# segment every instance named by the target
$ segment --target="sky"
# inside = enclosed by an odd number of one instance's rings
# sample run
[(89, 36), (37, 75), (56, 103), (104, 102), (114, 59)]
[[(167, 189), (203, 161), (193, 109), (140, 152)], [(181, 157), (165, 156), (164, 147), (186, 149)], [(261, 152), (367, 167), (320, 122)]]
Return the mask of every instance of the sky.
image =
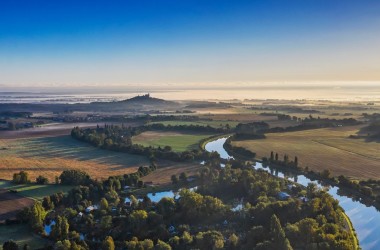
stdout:
[(234, 84), (299, 84), (339, 82), (343, 84), (358, 84), (364, 82), (380, 83), (380, 1), (374, 0), (226, 0), (163, 0), (83, 1), (1, 0), (0, 5), (0, 87), (31, 87), (124, 86), (176, 86), (180, 88), (188, 86), (230, 86)]

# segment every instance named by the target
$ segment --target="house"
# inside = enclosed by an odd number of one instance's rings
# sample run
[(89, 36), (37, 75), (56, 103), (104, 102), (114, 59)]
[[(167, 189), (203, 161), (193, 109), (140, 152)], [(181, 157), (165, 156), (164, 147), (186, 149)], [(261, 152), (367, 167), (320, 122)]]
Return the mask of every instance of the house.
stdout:
[(305, 203), (309, 201), (310, 200), (306, 197), (303, 196), (299, 198), (299, 200)]
[(91, 211), (99, 209), (98, 208), (98, 206), (97, 205), (94, 205), (90, 206), (85, 209), (86, 213), (90, 213)]
[(288, 193), (284, 192), (279, 192), (278, 194), (278, 198), (281, 200), (287, 200), (291, 197)]
[(171, 225), (168, 229), (168, 230), (171, 234), (175, 234), (176, 232), (176, 231), (175, 227)]
[(124, 200), (126, 206), (129, 207), (131, 206), (131, 200), (129, 198), (125, 198), (125, 202)]

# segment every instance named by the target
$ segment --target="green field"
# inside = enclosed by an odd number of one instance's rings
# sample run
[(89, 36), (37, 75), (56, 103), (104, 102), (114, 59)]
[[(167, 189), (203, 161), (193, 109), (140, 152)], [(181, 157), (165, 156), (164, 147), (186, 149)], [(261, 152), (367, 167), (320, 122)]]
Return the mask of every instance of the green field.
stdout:
[(30, 249), (35, 249), (43, 247), (48, 242), (47, 240), (42, 238), (37, 235), (33, 234), (29, 227), (24, 224), (20, 224), (22, 225), (0, 225), (0, 249), (4, 249), (2, 247), (4, 242), (10, 240), (15, 241), (19, 246), (21, 250), (25, 244), (29, 244)]
[(139, 135), (132, 138), (133, 143), (138, 144), (145, 146), (161, 147), (168, 146), (172, 147), (173, 150), (179, 152), (185, 151), (187, 150), (198, 149), (200, 141), (209, 137), (214, 135), (213, 134), (199, 133), (172, 132), (147, 131)]
[(171, 126), (188, 125), (193, 125), (206, 126), (208, 125), (215, 128), (225, 127), (226, 124), (229, 124), (231, 128), (234, 128), (240, 122), (236, 121), (218, 120), (205, 121), (207, 120), (202, 120), (200, 121), (167, 121), (153, 122), (150, 124), (162, 124), (166, 126), (171, 125)]
[(22, 184), (22, 185), (13, 184), (12, 182), (8, 181), (0, 181), (0, 188), (6, 189), (9, 190), (16, 190), (18, 194), (19, 194), (26, 197), (38, 200), (42, 200), (45, 196), (48, 196), (55, 193), (62, 192), (66, 193), (67, 192), (73, 187), (71, 186), (57, 185), (53, 184), (47, 185)]

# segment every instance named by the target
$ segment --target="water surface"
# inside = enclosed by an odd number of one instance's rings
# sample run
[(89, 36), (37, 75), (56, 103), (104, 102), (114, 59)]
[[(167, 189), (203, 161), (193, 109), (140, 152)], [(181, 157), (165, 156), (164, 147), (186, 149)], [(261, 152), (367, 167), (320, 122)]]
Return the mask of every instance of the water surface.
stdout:
[[(306, 186), (310, 183), (315, 183), (320, 188), (328, 188), (328, 193), (338, 200), (340, 205), (349, 217), (357, 233), (360, 245), (363, 250), (380, 250), (380, 212), (376, 210), (373, 206), (368, 207), (358, 201), (354, 201), (350, 198), (346, 196), (338, 194), (338, 187), (323, 186), (319, 183), (310, 179), (303, 175), (291, 176), (286, 176), (282, 171), (277, 169), (275, 170), (263, 167), (261, 163), (258, 162), (252, 166), (256, 169), (261, 169), (281, 178), (285, 178), (300, 184)], [(227, 139), (227, 138), (220, 138), (205, 145), (205, 149), (210, 152), (215, 151), (219, 153), (223, 159), (232, 158), (223, 147), (223, 145)]]

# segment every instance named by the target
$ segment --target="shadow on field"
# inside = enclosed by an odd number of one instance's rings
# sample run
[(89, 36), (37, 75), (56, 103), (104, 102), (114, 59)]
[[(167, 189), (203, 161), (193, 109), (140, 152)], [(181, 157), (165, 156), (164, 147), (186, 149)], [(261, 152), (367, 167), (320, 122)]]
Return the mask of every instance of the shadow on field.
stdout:
[(114, 152), (100, 149), (86, 143), (79, 141), (68, 136), (59, 136), (57, 137), (34, 138), (25, 142), (23, 149), (21, 149), (19, 153), (25, 156), (29, 157), (52, 158), (57, 157), (62, 158), (73, 159), (83, 161), (87, 161), (91, 160), (100, 163), (112, 165), (118, 165), (115, 170), (124, 168), (119, 165), (125, 166), (128, 165), (142, 165), (148, 161), (144, 156), (133, 155), (125, 153)]

